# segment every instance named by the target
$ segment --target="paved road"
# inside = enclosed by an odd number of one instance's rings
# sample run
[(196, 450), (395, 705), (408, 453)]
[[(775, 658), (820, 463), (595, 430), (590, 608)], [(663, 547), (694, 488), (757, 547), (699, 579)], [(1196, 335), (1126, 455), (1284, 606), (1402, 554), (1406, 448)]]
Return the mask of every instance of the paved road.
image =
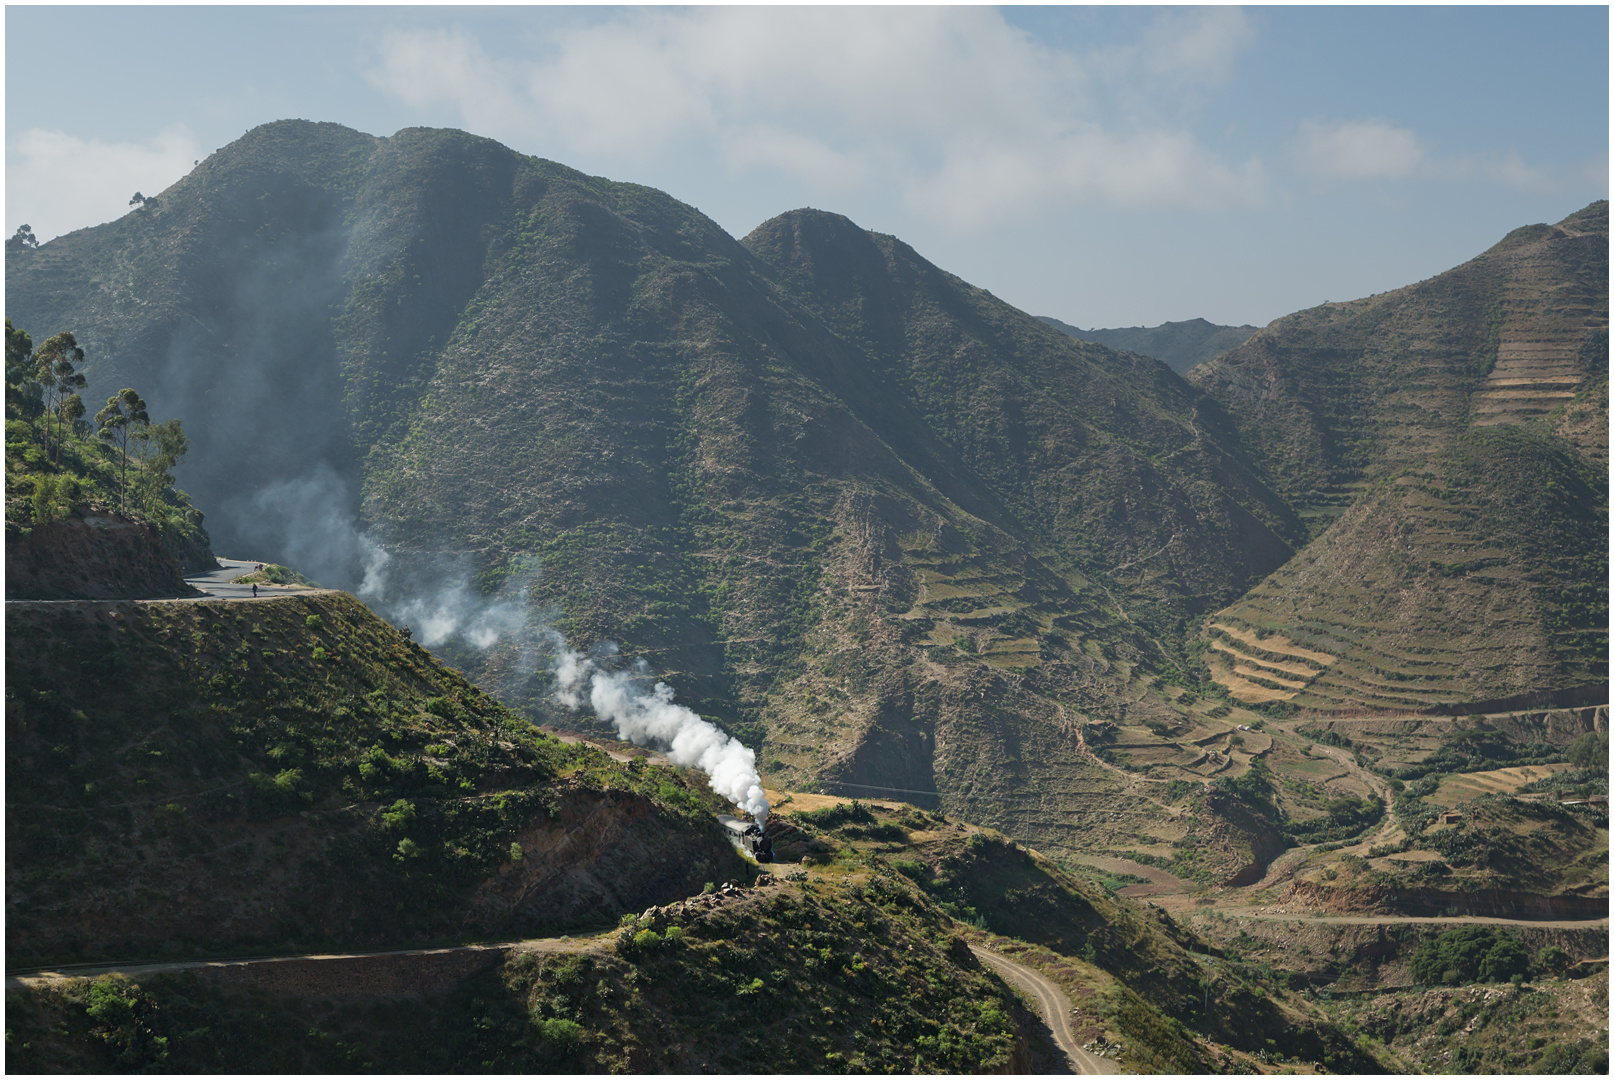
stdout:
[[(208, 596), (217, 598), (244, 599), (255, 599), (251, 584), (240, 585), (234, 584), (234, 579), (252, 573), (260, 564), (251, 561), (219, 559), (220, 568), (186, 576), (184, 580)], [(280, 595), (321, 591), (302, 586), (259, 584), (257, 600)]]
[(999, 954), (971, 944), (972, 952), (1007, 981), (1023, 989), (1035, 999), (1054, 1038), (1067, 1055), (1075, 1073), (1083, 1075), (1118, 1074), (1122, 1071), (1116, 1063), (1089, 1053), (1080, 1047), (1070, 1027), (1071, 1005), (1069, 999), (1059, 987), (1040, 974)]

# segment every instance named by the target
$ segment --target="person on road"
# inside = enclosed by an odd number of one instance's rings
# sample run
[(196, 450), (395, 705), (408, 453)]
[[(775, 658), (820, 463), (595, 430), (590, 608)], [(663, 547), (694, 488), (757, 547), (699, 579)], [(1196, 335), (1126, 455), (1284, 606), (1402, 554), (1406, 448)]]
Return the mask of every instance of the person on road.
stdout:
[(252, 586), (252, 594), (254, 598), (258, 598), (258, 587), (255, 582)]

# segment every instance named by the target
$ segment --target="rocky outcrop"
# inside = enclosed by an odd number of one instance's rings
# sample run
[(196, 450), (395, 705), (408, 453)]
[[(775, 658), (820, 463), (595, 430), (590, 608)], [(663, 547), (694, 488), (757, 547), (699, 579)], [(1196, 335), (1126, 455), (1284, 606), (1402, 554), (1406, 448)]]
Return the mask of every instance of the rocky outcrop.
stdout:
[(26, 534), (8, 534), (6, 544), (6, 598), (49, 600), (84, 599), (155, 599), (198, 595), (184, 580), (179, 566), (166, 551), (161, 537), (154, 528), (108, 513), (93, 512), (36, 527)]
[(714, 818), (706, 830), (691, 829), (687, 823), (667, 820), (653, 803), (637, 794), (577, 789), (563, 795), (555, 812), (529, 825), (518, 836), (522, 858), (502, 865), (497, 875), (482, 884), (466, 908), (465, 925), (487, 932), (535, 934), (591, 924), (700, 892), (705, 882), (725, 880), (736, 875), (741, 865)]

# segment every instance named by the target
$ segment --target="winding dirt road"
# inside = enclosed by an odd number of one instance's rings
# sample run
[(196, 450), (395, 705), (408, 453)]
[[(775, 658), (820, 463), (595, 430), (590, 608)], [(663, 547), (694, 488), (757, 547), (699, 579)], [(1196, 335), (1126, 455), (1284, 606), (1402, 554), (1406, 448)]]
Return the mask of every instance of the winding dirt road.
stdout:
[(1117, 1064), (1084, 1051), (1077, 1042), (1070, 1026), (1071, 1004), (1064, 992), (1055, 984), (1038, 973), (999, 954), (971, 944), (972, 952), (1008, 982), (1024, 990), (1035, 999), (1056, 1042), (1069, 1058), (1073, 1071), (1082, 1075), (1098, 1075), (1117, 1074), (1121, 1072)]
[[(206, 969), (278, 966), (305, 966), (311, 962), (350, 969), (349, 978), (360, 974), (352, 965), (398, 957), (426, 957), (447, 958), (455, 954), (521, 950), (572, 951), (589, 947), (589, 938), (575, 939), (544, 939), (430, 949), (414, 949), (379, 952), (247, 957), (144, 963), (108, 963), (69, 965), (9, 973), (6, 978), (6, 990), (106, 974), (119, 974), (136, 978), (162, 972)], [(1007, 981), (1025, 991), (1034, 999), (1059, 1047), (1066, 1053), (1075, 1072), (1086, 1076), (1121, 1073), (1116, 1064), (1080, 1049), (1070, 1025), (1070, 1003), (1063, 990), (1040, 974), (997, 953), (972, 945), (972, 953)]]

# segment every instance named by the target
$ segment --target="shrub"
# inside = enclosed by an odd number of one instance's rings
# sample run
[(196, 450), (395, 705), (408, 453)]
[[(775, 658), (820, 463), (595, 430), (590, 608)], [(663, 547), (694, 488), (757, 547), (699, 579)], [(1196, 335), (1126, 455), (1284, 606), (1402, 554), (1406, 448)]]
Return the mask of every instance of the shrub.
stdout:
[(919, 860), (913, 860), (893, 859), (890, 864), (897, 872), (922, 885), (929, 882), (932, 875), (929, 865)]
[(90, 985), (89, 1003), (85, 1013), (96, 1023), (108, 1027), (122, 1027), (134, 1019), (134, 1005), (123, 993), (120, 985), (111, 978), (103, 977)]
[(284, 770), (272, 777), (256, 772), (249, 774), (248, 781), (254, 795), (269, 809), (288, 809), (312, 800), (312, 793), (298, 790), (303, 781), (303, 772), (299, 769), (293, 768)]
[(851, 801), (815, 811), (804, 811), (793, 815), (793, 822), (799, 824), (804, 823), (812, 827), (826, 831), (848, 824), (875, 824), (876, 819), (872, 812), (858, 800)]
[(1544, 946), (1537, 952), (1534, 962), (1534, 966), (1538, 971), (1555, 974), (1567, 969), (1572, 961), (1570, 954), (1559, 946), (1549, 944)]
[(381, 821), (384, 828), (391, 830), (405, 827), (415, 818), (415, 808), (413, 804), (404, 799), (398, 799), (388, 810), (384, 810), (381, 815)]
[(306, 617), (305, 622), (306, 627), (311, 630), (319, 630), (323, 629), (323, 621), (320, 615), (314, 614)]
[(1609, 759), (1608, 732), (1588, 732), (1578, 737), (1570, 743), (1565, 752), (1567, 759), (1578, 767), (1584, 769), (1600, 769), (1607, 772)]
[(1516, 974), (1528, 974), (1529, 960), (1527, 952), (1515, 939), (1488, 926), (1466, 926), (1443, 933), (1418, 948), (1409, 966), (1414, 979), (1423, 984), (1443, 983), (1457, 984), (1475, 981), (1492, 982), (1508, 981)]
[(574, 1052), (581, 1042), (583, 1031), (582, 1027), (574, 1021), (562, 1018), (551, 1018), (543, 1021), (540, 1026), (545, 1049), (557, 1056), (567, 1056)]

